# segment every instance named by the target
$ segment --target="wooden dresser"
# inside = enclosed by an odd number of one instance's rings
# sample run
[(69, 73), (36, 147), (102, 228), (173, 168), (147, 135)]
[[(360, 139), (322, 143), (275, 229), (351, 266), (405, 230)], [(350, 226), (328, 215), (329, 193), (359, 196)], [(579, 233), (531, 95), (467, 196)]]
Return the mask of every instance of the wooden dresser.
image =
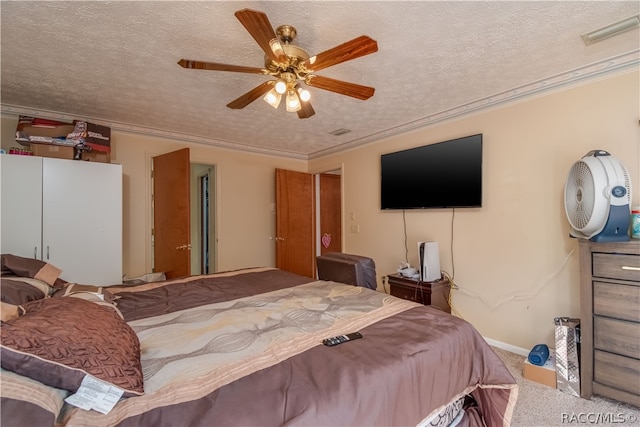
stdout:
[(615, 243), (597, 243), (582, 239), (579, 243), (581, 278), (581, 396), (587, 399), (596, 394), (640, 406), (640, 240)]

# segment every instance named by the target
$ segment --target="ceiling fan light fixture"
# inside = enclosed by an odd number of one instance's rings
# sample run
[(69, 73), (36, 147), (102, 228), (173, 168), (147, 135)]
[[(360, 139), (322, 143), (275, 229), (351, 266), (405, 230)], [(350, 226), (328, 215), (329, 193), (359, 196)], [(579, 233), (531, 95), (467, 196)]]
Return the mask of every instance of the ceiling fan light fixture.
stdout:
[(282, 95), (275, 90), (276, 89), (270, 89), (264, 97), (263, 100), (274, 108), (278, 109), (279, 103), (280, 105)]
[(278, 80), (275, 85), (275, 91), (279, 94), (284, 94), (287, 90), (287, 84), (286, 82), (282, 80)]
[(316, 114), (309, 100), (311, 95), (309, 91), (300, 87), (302, 82), (312, 87), (363, 100), (369, 99), (374, 94), (375, 88), (312, 74), (320, 70), (373, 53), (378, 51), (377, 42), (368, 36), (362, 35), (311, 57), (308, 52), (292, 43), (297, 35), (297, 30), (292, 25), (281, 25), (274, 31), (267, 15), (260, 11), (246, 8), (235, 12), (236, 17), (259, 46), (264, 54), (264, 68), (182, 59), (177, 64), (184, 68), (200, 70), (222, 71), (266, 75), (270, 78), (226, 105), (231, 109), (242, 109), (261, 97), (272, 107), (278, 108), (284, 96), (287, 112), (297, 112), (298, 118), (305, 119)]
[(301, 87), (300, 87), (297, 89), (299, 97), (301, 101), (306, 102), (310, 100), (311, 95), (309, 91)]
[(286, 99), (286, 110), (289, 112), (296, 112), (300, 110), (301, 109), (301, 105), (300, 100), (297, 94), (292, 90), (291, 90), (287, 92)]

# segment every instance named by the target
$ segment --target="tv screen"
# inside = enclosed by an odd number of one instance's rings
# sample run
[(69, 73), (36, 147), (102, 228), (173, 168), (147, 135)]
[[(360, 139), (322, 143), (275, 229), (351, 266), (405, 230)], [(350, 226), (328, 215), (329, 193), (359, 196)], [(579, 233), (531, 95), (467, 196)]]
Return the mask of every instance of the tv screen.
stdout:
[(470, 136), (381, 155), (381, 209), (418, 209), (437, 208), (482, 207), (482, 134)]

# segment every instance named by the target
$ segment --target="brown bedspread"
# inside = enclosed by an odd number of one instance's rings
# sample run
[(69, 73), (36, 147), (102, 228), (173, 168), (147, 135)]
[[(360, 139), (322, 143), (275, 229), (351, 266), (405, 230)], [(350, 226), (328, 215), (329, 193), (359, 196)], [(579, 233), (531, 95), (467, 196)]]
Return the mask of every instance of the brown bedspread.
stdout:
[(113, 294), (122, 298), (118, 302), (118, 306), (126, 321), (131, 321), (212, 303), (228, 301), (253, 295), (282, 289), (314, 281), (314, 279), (271, 268), (253, 268), (244, 270), (190, 277), (162, 282), (157, 282), (129, 287), (110, 287), (109, 291)]
[(277, 364), (242, 378), (217, 390), (198, 400), (167, 407), (162, 407), (124, 421), (122, 426), (164, 425), (239, 426), (415, 426), (428, 415), (439, 410), (457, 397), (470, 393), (477, 399), (486, 426), (508, 426), (517, 394), (517, 388), (508, 370), (479, 335), (464, 321), (430, 307), (416, 307), (362, 329), (363, 339), (332, 347), (320, 345)]
[[(176, 281), (112, 290), (119, 297), (118, 305), (142, 341), (146, 396), (128, 399), (108, 417), (73, 409), (68, 425), (84, 425), (107, 421), (131, 426), (150, 425), (223, 425), (227, 426), (302, 425), (415, 425), (464, 394), (473, 394), (488, 426), (508, 426), (518, 389), (507, 369), (471, 325), (462, 320), (428, 307), (421, 306), (366, 289), (321, 282), (272, 269), (255, 269)], [(363, 339), (333, 347), (321, 346), (321, 338), (356, 330), (347, 328), (357, 328), (365, 335)], [(216, 324), (215, 332), (210, 336), (209, 324)], [(187, 373), (196, 364), (201, 372)], [(192, 343), (205, 341), (202, 348)]]
[[(367, 289), (311, 279), (269, 268), (253, 269), (137, 286), (110, 288), (118, 298), (118, 307), (140, 339), (145, 395), (124, 399), (107, 415), (64, 406), (56, 424), (68, 426), (276, 426), (280, 425), (331, 426), (381, 425), (390, 426), (419, 425), (461, 396), (472, 395), (478, 404), (477, 412), (465, 419), (466, 425), (479, 425), (478, 413), (487, 426), (509, 426), (517, 395), (517, 385), (507, 369), (479, 334), (468, 322), (437, 310)], [(358, 330), (364, 338), (333, 347), (322, 346), (322, 338)]]

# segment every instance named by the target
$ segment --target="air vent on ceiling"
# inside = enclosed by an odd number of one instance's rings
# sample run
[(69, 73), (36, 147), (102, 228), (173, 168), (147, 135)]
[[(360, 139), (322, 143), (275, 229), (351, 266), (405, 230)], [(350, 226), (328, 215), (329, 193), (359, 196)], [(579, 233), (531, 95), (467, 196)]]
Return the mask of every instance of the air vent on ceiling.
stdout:
[(585, 34), (581, 36), (585, 44), (589, 45), (622, 33), (638, 27), (640, 24), (640, 15), (636, 15)]
[(351, 130), (343, 128), (341, 128), (328, 133), (330, 133), (335, 136), (339, 136), (351, 132)]

